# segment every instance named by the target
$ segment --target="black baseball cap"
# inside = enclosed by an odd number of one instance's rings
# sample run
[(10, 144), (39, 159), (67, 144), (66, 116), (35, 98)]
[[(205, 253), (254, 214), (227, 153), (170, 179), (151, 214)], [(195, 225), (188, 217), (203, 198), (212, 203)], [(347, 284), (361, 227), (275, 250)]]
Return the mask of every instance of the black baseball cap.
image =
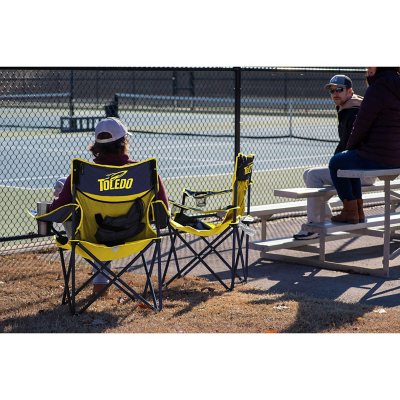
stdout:
[(348, 76), (344, 75), (336, 75), (332, 77), (329, 83), (325, 85), (325, 89), (329, 89), (332, 86), (337, 87), (337, 86), (341, 87), (345, 87), (348, 89), (352, 87), (352, 82), (350, 78)]

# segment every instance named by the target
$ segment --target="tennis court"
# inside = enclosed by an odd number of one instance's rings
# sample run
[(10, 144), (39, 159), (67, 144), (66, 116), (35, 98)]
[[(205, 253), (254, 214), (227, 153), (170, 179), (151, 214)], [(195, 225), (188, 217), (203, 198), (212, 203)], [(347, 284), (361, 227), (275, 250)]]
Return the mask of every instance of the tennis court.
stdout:
[[(86, 149), (92, 139), (92, 135), (84, 133), (62, 134), (53, 134), (26, 136), (17, 136), (2, 138), (2, 146), (12, 151), (0, 153), (0, 186), (35, 188), (50, 188), (58, 177), (69, 173), (69, 160), (74, 157), (87, 158), (91, 156)], [(201, 175), (205, 167), (215, 175), (231, 173), (233, 156), (232, 147), (232, 139), (215, 137), (211, 141), (197, 136), (189, 138), (178, 135), (157, 135), (136, 133), (130, 138), (131, 156), (136, 159), (142, 159), (152, 156), (157, 156), (160, 172), (166, 179), (174, 177)], [(243, 152), (253, 152), (257, 153), (256, 166), (256, 171), (264, 171), (274, 169), (282, 170), (324, 164), (328, 161), (335, 146), (334, 143), (312, 142), (299, 139), (268, 139), (262, 141), (258, 139), (246, 138), (242, 140), (241, 147)]]
[[(50, 199), (54, 182), (57, 178), (69, 174), (70, 158), (79, 157), (90, 159), (90, 153), (86, 150), (93, 137), (90, 133), (74, 133), (70, 134), (50, 133), (51, 134), (15, 135), (1, 139), (3, 147), (11, 150), (0, 154), (0, 194), (9, 207), (3, 207), (1, 213), (1, 231), (3, 236), (22, 234), (36, 230), (35, 221), (30, 221), (25, 210), (35, 208), (36, 201)], [(130, 137), (131, 154), (134, 159), (144, 159), (151, 156), (157, 156), (160, 174), (163, 178), (169, 194), (171, 198), (180, 199), (183, 187), (190, 187), (194, 189), (209, 188), (217, 189), (230, 186), (230, 175), (233, 169), (233, 138), (221, 137), (211, 137), (207, 140), (199, 136), (192, 137), (177, 135), (137, 133)], [(244, 138), (241, 143), (241, 151), (256, 154), (254, 173), (254, 185), (252, 193), (252, 204), (260, 204), (276, 201), (272, 194), (274, 188), (293, 185), (298, 186), (302, 185), (302, 171), (308, 166), (326, 164), (334, 150), (334, 143), (315, 142), (296, 139), (258, 139)], [(18, 221), (17, 226), (9, 221)]]
[[(189, 187), (195, 190), (230, 188), (230, 178), (233, 168), (235, 140), (235, 117), (232, 98), (205, 98), (188, 101), (189, 97), (182, 98), (167, 96), (135, 96), (134, 101), (128, 97), (124, 102), (120, 99), (118, 114), (134, 135), (129, 138), (131, 158), (138, 160), (156, 156), (160, 175), (163, 179), (171, 199), (180, 199), (183, 187)], [(38, 200), (51, 200), (54, 182), (60, 177), (69, 174), (70, 160), (75, 157), (91, 159), (91, 154), (87, 149), (93, 138), (93, 132), (60, 132), (60, 119), (71, 114), (68, 92), (46, 107), (48, 97), (34, 96), (35, 105), (31, 96), (24, 96), (17, 105), (15, 97), (8, 98), (0, 117), (0, 139), (4, 150), (0, 155), (0, 193), (3, 203), (9, 204), (0, 211), (2, 237), (25, 235), (36, 230), (35, 222), (27, 218), (26, 210), (35, 208)], [(280, 201), (273, 196), (273, 188), (303, 185), (302, 174), (306, 167), (327, 164), (336, 146), (336, 117), (331, 105), (324, 100), (318, 99), (304, 101), (275, 99), (245, 99), (240, 118), (240, 150), (245, 153), (255, 153), (254, 182), (252, 193), (252, 205)], [(73, 116), (86, 117), (104, 117), (104, 103), (75, 102)]]

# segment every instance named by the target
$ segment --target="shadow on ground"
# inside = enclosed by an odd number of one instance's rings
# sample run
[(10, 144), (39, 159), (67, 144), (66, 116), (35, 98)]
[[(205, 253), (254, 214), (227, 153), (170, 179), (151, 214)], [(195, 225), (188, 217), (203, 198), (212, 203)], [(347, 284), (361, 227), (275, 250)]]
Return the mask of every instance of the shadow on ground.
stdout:
[(20, 317), (12, 317), (0, 322), (0, 332), (15, 333), (100, 333), (110, 328), (118, 325), (118, 318), (110, 313), (104, 312), (94, 312), (88, 311), (84, 314), (72, 316), (68, 311), (67, 307), (61, 305), (48, 310), (39, 310), (38, 314)]
[[(286, 293), (279, 297), (278, 303), (276, 300), (262, 299), (250, 302), (255, 306), (262, 304), (279, 303), (273, 307), (278, 307), (292, 301), (296, 302), (298, 306), (295, 320), (285, 329), (281, 330), (280, 333), (316, 333), (329, 331), (338, 329), (343, 326), (352, 324), (365, 314), (371, 311), (374, 307), (365, 305), (342, 303), (344, 302), (335, 302), (335, 304), (326, 299), (316, 300), (308, 296), (302, 295), (295, 295), (290, 293)], [(249, 289), (243, 291), (243, 293), (260, 296), (265, 295), (265, 291), (260, 289)]]
[(260, 259), (249, 266), (249, 283), (272, 293), (286, 293), (303, 294), (317, 298), (323, 298), (351, 303), (360, 303), (373, 306), (392, 307), (400, 306), (400, 267), (391, 267), (391, 278), (386, 278), (357, 274), (353, 274), (323, 270), (314, 267), (283, 263), (279, 263)]

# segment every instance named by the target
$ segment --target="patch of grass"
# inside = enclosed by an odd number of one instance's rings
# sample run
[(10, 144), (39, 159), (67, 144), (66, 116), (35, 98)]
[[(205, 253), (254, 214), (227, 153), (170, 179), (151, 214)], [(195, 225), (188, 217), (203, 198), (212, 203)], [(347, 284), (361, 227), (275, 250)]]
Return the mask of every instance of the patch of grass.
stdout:
[[(0, 277), (0, 332), (50, 333), (55, 332), (83, 332), (146, 333), (150, 332), (187, 333), (195, 332), (230, 333), (361, 332), (400, 332), (400, 310), (393, 308), (380, 313), (372, 307), (359, 304), (350, 304), (300, 295), (293, 293), (278, 294), (257, 289), (250, 284), (238, 285), (233, 292), (225, 292), (219, 284), (198, 278), (184, 278), (176, 281), (164, 291), (164, 309), (158, 312), (138, 307), (138, 303), (127, 301), (124, 295), (115, 288), (111, 288), (109, 296), (96, 302), (83, 315), (71, 316), (67, 307), (60, 304), (63, 287), (63, 283), (60, 265), (56, 262), (46, 261), (39, 255), (19, 254), (10, 256), (1, 256)], [(144, 284), (143, 275), (132, 273), (129, 279), (136, 285)], [(79, 267), (78, 278), (84, 278), (91, 270)], [(90, 296), (90, 287), (85, 294)]]

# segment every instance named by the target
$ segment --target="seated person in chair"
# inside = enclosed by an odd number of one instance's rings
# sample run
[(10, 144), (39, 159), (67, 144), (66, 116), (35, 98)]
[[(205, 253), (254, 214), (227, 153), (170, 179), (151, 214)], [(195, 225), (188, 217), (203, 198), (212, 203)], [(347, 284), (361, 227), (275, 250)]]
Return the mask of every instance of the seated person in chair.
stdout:
[[(104, 165), (113, 165), (120, 166), (137, 162), (130, 159), (128, 154), (129, 150), (128, 133), (126, 126), (117, 118), (107, 118), (102, 120), (96, 125), (95, 132), (95, 143), (90, 146), (89, 149), (93, 156), (93, 162)], [(70, 175), (66, 178), (60, 178), (56, 184), (54, 193), (55, 197), (48, 210), (51, 211), (61, 206), (72, 202), (71, 185)], [(109, 282), (103, 274), (98, 274), (93, 280), (93, 294), (99, 291)], [(166, 190), (160, 176), (159, 178), (159, 185), (158, 200), (162, 200), (168, 209), (168, 200)], [(70, 235), (70, 227), (66, 224), (64, 225), (68, 235)]]

